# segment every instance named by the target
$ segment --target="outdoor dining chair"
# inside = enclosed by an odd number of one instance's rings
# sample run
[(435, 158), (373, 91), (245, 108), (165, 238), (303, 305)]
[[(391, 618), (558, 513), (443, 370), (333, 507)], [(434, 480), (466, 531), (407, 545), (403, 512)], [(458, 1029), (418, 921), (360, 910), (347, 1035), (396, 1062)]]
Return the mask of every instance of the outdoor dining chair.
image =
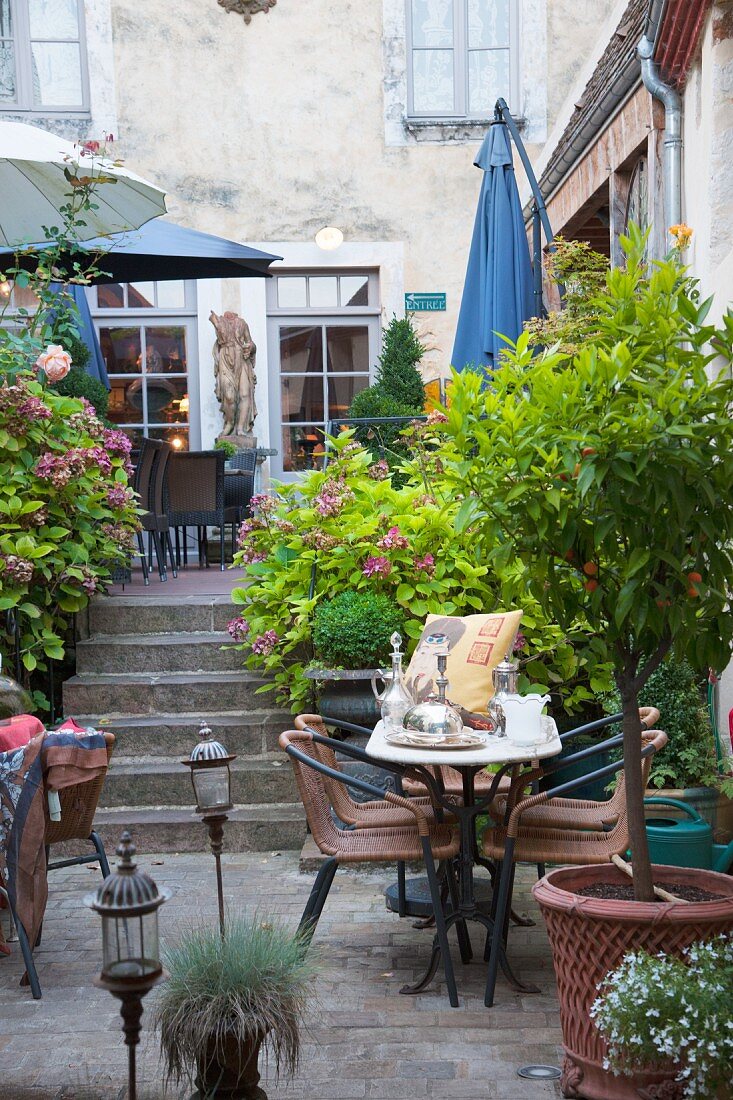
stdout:
[[(591, 773), (566, 782), (553, 789), (528, 796), (507, 809), (508, 817), (500, 824), (495, 824), (483, 833), (482, 842), (483, 853), (500, 864), (499, 886), (492, 901), (494, 932), (491, 942), (485, 999), (488, 1008), (493, 1002), (502, 941), (506, 938), (507, 917), (510, 908), (515, 864), (519, 862), (581, 865), (607, 863), (616, 855), (624, 856), (630, 846), (625, 791), (624, 760), (618, 760)], [(614, 825), (606, 831), (584, 828), (555, 827), (525, 823), (525, 816), (536, 807), (543, 807), (550, 822), (553, 801), (562, 799), (591, 779), (610, 778), (620, 770), (619, 783), (623, 799), (620, 813)], [(653, 756), (666, 745), (668, 738), (664, 731), (654, 730), (643, 733), (639, 765), (641, 769), (643, 788), (647, 786)], [(620, 742), (621, 738), (614, 738), (558, 762), (557, 770), (568, 767), (580, 758), (603, 751), (611, 744)]]
[(239, 451), (230, 458), (227, 464), (235, 473), (228, 473), (225, 469), (225, 524), (231, 525), (232, 545), (232, 553), (236, 550), (238, 528), (242, 521), (249, 515), (250, 503), (253, 494), (257, 462), (257, 449), (253, 447)]
[[(293, 730), (280, 734), (279, 745), (289, 755), (310, 830), (320, 851), (329, 857), (319, 871), (298, 926), (306, 937), (312, 937), (329, 893), (338, 866), (343, 863), (395, 863), (399, 861), (424, 860), (435, 915), (436, 927), (451, 1006), (458, 1006), (457, 991), (448, 942), (441, 892), (434, 861), (444, 861), (447, 875), (453, 876), (452, 860), (460, 850), (457, 833), (449, 825), (437, 823), (415, 802), (391, 792), (382, 792), (376, 786), (323, 763), (321, 756), (324, 738), (318, 743), (313, 732)], [(344, 785), (410, 814), (413, 819), (413, 825), (387, 826), (353, 829), (338, 829), (331, 814), (332, 805), (326, 787), (326, 780)], [(455, 889), (455, 881), (451, 880), (451, 895)], [(465, 941), (459, 938), (463, 955)]]
[[(167, 555), (170, 556), (173, 578), (177, 577), (176, 561), (174, 556), (165, 501), (165, 491), (168, 461), (172, 451), (171, 445), (164, 441), (150, 439), (146, 437), (143, 441), (143, 446), (138, 465), (150, 468), (141, 470), (139, 486), (136, 469), (135, 488), (144, 511), (140, 518), (142, 530), (138, 535), (141, 550), (143, 545), (143, 532), (147, 532), (149, 542), (148, 549), (149, 561), (152, 566), (152, 554), (154, 546), (161, 581), (167, 581)], [(144, 582), (148, 583), (143, 553), (142, 553)]]
[[(109, 877), (110, 870), (103, 842), (92, 826), (106, 776), (106, 772), (98, 777), (63, 788), (58, 792), (60, 807), (60, 821), (47, 820), (44, 835), (46, 853), (47, 871), (95, 862), (99, 862), (102, 878)], [(34, 999), (40, 999), (42, 994), (32, 950), (41, 942), (42, 928), (39, 932), (35, 943), (32, 948), (22, 925), (17, 919), (8, 894), (2, 890), (10, 908), (12, 922), (16, 930), (26, 970), (20, 985), (29, 985)], [(81, 841), (92, 844), (94, 851), (50, 861), (51, 848), (56, 844)], [(115, 734), (105, 731), (104, 736), (106, 744), (108, 766), (114, 749)]]
[(205, 564), (208, 568), (208, 526), (219, 527), (220, 549), (220, 569), (225, 570), (224, 540), (225, 536), (224, 480), (225, 454), (220, 450), (196, 452), (173, 452), (170, 456), (167, 468), (167, 510), (169, 525), (176, 531), (176, 562), (179, 569), (181, 564), (180, 556), (179, 529), (183, 528), (183, 542), (184, 564), (187, 564), (186, 527), (197, 527), (198, 537), (199, 565)]

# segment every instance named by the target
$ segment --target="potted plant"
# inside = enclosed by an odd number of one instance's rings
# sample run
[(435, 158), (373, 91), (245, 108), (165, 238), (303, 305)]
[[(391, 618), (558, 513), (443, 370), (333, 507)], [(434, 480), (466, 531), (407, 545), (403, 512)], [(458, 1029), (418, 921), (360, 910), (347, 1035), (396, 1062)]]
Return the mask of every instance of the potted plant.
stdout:
[(395, 631), (404, 632), (404, 612), (386, 594), (369, 590), (361, 591), (347, 590), (317, 605), (313, 618), (313, 641), (316, 663), (304, 675), (317, 681), (319, 686), (318, 697), (320, 710), (325, 714), (371, 728), (380, 718), (379, 706), (372, 689), (372, 677), (389, 662), (391, 636)]
[[(644, 951), (628, 954), (616, 970), (608, 975), (590, 1012), (607, 1045), (609, 1065), (615, 1075), (649, 1078), (636, 1093), (642, 1098), (664, 1096), (672, 1100), (721, 1100), (729, 1094), (733, 1050), (733, 1011), (730, 993), (733, 988), (733, 937), (723, 936), (685, 948), (682, 959), (667, 955), (653, 956)], [(694, 1042), (694, 1036), (704, 1037), (704, 1042)]]
[(534, 888), (551, 938), (559, 988), (566, 1058), (565, 1095), (607, 1099), (620, 1095), (603, 1067), (603, 1048), (588, 1020), (595, 985), (632, 946), (679, 952), (703, 933), (733, 929), (733, 882), (711, 872), (654, 867), (656, 884), (700, 883), (710, 898), (693, 905), (656, 902), (647, 844), (640, 758), (639, 694), (669, 653), (712, 667), (724, 667), (730, 658), (733, 620), (729, 613), (733, 534), (733, 421), (730, 417), (733, 388), (728, 371), (707, 371), (716, 356), (733, 359), (733, 318), (729, 313), (718, 328), (704, 322), (711, 304), (702, 302), (677, 253), (648, 270), (644, 258), (646, 238), (634, 229), (623, 239), (627, 268), (608, 271), (603, 292), (594, 299), (594, 329), (576, 353), (565, 354), (555, 345), (535, 355), (524, 333), (485, 388), (482, 378), (465, 371), (453, 380), (448, 426), (454, 452), (443, 459), (465, 497), (456, 521), (459, 529), (471, 529), (490, 567), (514, 558), (524, 565), (524, 586), (561, 625), (584, 615), (601, 653), (612, 662), (622, 713), (628, 820), (633, 860), (633, 892), (627, 901), (628, 879), (612, 865), (553, 870)]
[(274, 1057), (277, 1074), (294, 1075), (300, 1054), (300, 1030), (317, 964), (304, 941), (275, 921), (255, 915), (250, 918), (236, 917), (228, 921), (223, 938), (217, 925), (186, 929), (178, 941), (164, 949), (164, 961), (168, 974), (156, 1010), (156, 1025), (160, 1031), (167, 1080), (177, 1084), (194, 1081), (197, 1091), (194, 1097), (266, 1100), (266, 1094), (259, 1084), (258, 1057), (262, 1044)]

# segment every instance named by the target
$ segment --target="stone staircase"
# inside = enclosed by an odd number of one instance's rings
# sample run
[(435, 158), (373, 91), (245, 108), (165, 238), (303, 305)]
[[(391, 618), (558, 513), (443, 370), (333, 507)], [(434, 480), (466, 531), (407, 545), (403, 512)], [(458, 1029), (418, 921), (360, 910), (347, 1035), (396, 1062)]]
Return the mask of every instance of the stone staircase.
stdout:
[(100, 725), (116, 733), (117, 742), (95, 823), (107, 846), (113, 850), (123, 829), (130, 828), (139, 847), (150, 852), (208, 851), (207, 833), (192, 810), (193, 794), (188, 770), (180, 764), (197, 742), (200, 722), (205, 719), (236, 760), (232, 766), (233, 809), (224, 839), (228, 851), (300, 849), (306, 834), (305, 819), (289, 763), (277, 746), (277, 736), (289, 725), (290, 715), (273, 707), (270, 695), (255, 694), (263, 679), (241, 668), (241, 653), (220, 648), (230, 640), (225, 625), (237, 612), (227, 595), (160, 595), (103, 597), (91, 603), (77, 642), (77, 674), (63, 685), (64, 712), (83, 724)]

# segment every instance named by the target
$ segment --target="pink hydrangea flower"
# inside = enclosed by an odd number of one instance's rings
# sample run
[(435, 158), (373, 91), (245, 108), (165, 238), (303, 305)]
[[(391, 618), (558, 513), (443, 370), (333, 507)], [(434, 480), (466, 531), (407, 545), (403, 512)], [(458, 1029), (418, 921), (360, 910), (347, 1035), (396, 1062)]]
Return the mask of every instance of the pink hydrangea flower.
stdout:
[(247, 620), (243, 616), (239, 616), (229, 621), (227, 625), (228, 632), (233, 640), (238, 642), (243, 641), (250, 632), (250, 626)]
[(362, 570), (362, 574), (367, 577), (380, 576), (385, 576), (389, 575), (392, 569), (392, 565), (386, 557), (382, 556), (371, 556), (366, 559)]
[(87, 454), (89, 461), (97, 464), (102, 474), (110, 474), (112, 470), (112, 465), (109, 457), (105, 450), (102, 446), (98, 445), (88, 449)]
[(257, 551), (250, 547), (245, 547), (241, 552), (241, 560), (243, 564), (254, 564), (262, 562), (267, 559), (267, 553), (263, 552)]
[(17, 411), (18, 415), (31, 422), (41, 420), (46, 420), (52, 418), (52, 412), (38, 396), (31, 395), (23, 403), (19, 405)]
[(0, 555), (0, 565), (4, 566), (4, 575), (18, 584), (27, 584), (32, 580), (34, 569), (33, 562), (13, 554)]
[(517, 635), (513, 645), (513, 652), (517, 653), (522, 651), (526, 648), (526, 644), (527, 644), (525, 635), (520, 632)]
[(348, 501), (354, 499), (354, 494), (348, 487), (343, 478), (328, 478), (322, 486), (320, 491), (313, 499), (314, 508), (320, 515), (325, 517), (338, 515)]
[(72, 470), (65, 456), (60, 456), (47, 452), (41, 455), (36, 465), (36, 474), (40, 479), (48, 480), (57, 488), (63, 487), (71, 480)]
[(256, 494), (251, 497), (250, 505), (253, 510), (256, 509), (265, 514), (270, 513), (277, 507), (277, 498), (271, 494), (265, 493)]
[(105, 429), (103, 433), (103, 442), (104, 446), (109, 453), (121, 455), (126, 458), (130, 454), (132, 447), (131, 441), (125, 433), (116, 429)]
[(268, 630), (253, 641), (252, 646), (253, 653), (263, 656), (267, 656), (271, 654), (279, 641), (279, 636), (275, 630)]
[(119, 483), (115, 483), (107, 489), (106, 496), (107, 503), (113, 508), (122, 508), (129, 504), (131, 500), (129, 490)]
[(400, 533), (399, 527), (393, 525), (388, 531), (386, 535), (378, 541), (377, 546), (381, 549), (405, 549), (409, 544), (408, 539)]
[(382, 481), (388, 478), (390, 472), (388, 462), (384, 459), (379, 459), (377, 462), (368, 467), (367, 474), (370, 478), (376, 481)]
[(421, 558), (416, 558), (414, 561), (414, 566), (417, 571), (424, 572), (431, 576), (434, 574), (435, 568), (435, 562), (433, 554), (427, 553)]
[(442, 410), (434, 409), (428, 414), (426, 423), (430, 425), (446, 423), (448, 422), (448, 416)]

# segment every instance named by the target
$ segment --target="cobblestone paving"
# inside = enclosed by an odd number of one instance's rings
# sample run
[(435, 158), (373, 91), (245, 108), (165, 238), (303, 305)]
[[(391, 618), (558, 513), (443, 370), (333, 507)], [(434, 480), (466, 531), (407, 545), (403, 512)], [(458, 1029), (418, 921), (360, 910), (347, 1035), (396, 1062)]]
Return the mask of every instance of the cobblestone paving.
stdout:
[[(516, 1076), (516, 1067), (532, 1062), (558, 1064), (560, 1036), (553, 972), (545, 932), (529, 892), (533, 875), (524, 868), (518, 879), (517, 908), (539, 919), (536, 927), (511, 929), (510, 952), (522, 978), (540, 986), (540, 995), (517, 995), (500, 979), (495, 1008), (486, 1011), (482, 1002), (485, 966), (481, 961), (463, 967), (454, 951), (461, 1008), (450, 1009), (443, 982), (416, 997), (399, 996), (400, 986), (418, 976), (429, 953), (431, 934), (385, 910), (382, 889), (392, 880), (388, 867), (375, 872), (339, 870), (313, 943), (322, 950), (324, 966), (310, 1013), (299, 1076), (289, 1084), (277, 1083), (265, 1072), (262, 1079), (271, 1100), (409, 1100), (427, 1098), (469, 1100), (543, 1100), (561, 1095), (554, 1083), (523, 1081)], [(96, 866), (52, 871), (43, 940), (35, 955), (44, 998), (36, 1003), (18, 983), (23, 968), (17, 943), (10, 958), (0, 961), (0, 1100), (125, 1100), (126, 1062), (117, 1001), (92, 985), (101, 961), (100, 918), (82, 906), (81, 897), (100, 881)], [(299, 873), (297, 852), (224, 856), (225, 887), (228, 906), (278, 913), (295, 926), (314, 875)], [(174, 893), (161, 912), (161, 933), (171, 939), (180, 925), (192, 919), (216, 919), (214, 860), (203, 855), (140, 855), (140, 865)], [(183, 1100), (191, 1091), (164, 1091), (156, 1043), (147, 1010), (139, 1056), (139, 1100)], [(474, 952), (480, 958), (479, 926), (473, 925)], [(156, 992), (146, 999), (150, 1009)]]

